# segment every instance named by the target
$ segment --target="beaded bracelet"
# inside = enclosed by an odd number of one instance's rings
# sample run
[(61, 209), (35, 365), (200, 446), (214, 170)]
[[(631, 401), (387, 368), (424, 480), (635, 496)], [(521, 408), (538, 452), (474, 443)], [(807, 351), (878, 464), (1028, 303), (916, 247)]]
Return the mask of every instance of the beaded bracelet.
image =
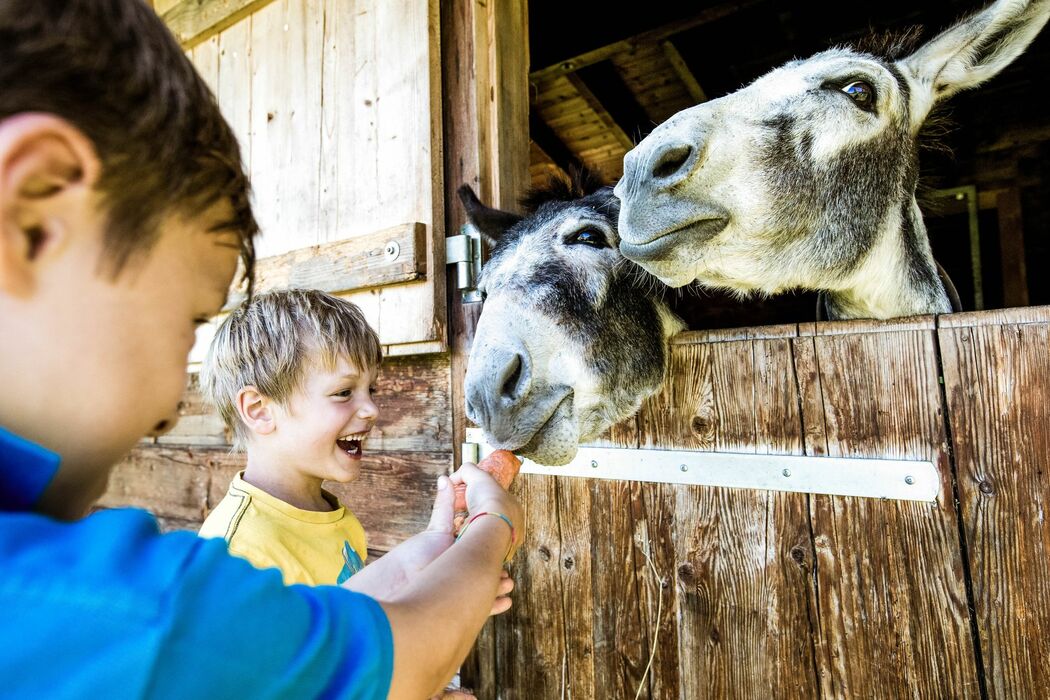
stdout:
[(456, 537), (456, 541), (463, 537), (472, 522), (485, 515), (491, 515), (499, 518), (505, 522), (510, 528), (511, 532), (511, 541), (507, 555), (504, 560), (506, 562), (513, 550), (516, 540), (516, 530), (511, 520), (504, 514), (496, 512), (483, 511), (475, 515), (468, 520)]

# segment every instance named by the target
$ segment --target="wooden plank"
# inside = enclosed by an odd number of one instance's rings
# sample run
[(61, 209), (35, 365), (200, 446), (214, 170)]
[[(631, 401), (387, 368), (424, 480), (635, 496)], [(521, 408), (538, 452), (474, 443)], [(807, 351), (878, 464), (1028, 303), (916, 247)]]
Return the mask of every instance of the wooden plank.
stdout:
[(273, 0), (177, 0), (177, 2), (157, 2), (156, 9), (165, 23), (183, 46), (188, 49), (206, 40), (268, 5)]
[(210, 452), (157, 446), (140, 445), (113, 468), (105, 494), (96, 505), (107, 508), (132, 506), (147, 509), (159, 516), (190, 521), (200, 521), (206, 513), (210, 474), (201, 457)]
[(606, 64), (595, 64), (567, 76), (577, 93), (596, 115), (604, 127), (627, 152), (641, 139), (642, 131), (647, 134), (650, 129), (645, 113), (628, 90), (613, 66)]
[(496, 638), (500, 641), (496, 649), (497, 686), (501, 697), (511, 700), (566, 697), (568, 654), (562, 580), (562, 553), (560, 536), (558, 478), (532, 474), (519, 477), (513, 489), (525, 508), (526, 534), (521, 548), (509, 566), (510, 573), (518, 584), (513, 595), (515, 603), (509, 612), (495, 619)]
[[(323, 13), (319, 0), (277, 0), (252, 15), (252, 52), (251, 124), (252, 154), (251, 175), (254, 191), (254, 209), (262, 231), (256, 243), (257, 257), (264, 258), (318, 243), (319, 219), (321, 110), (316, 107), (321, 93), (321, 65)], [(400, 221), (414, 221), (419, 219), (407, 218)]]
[(794, 324), (778, 325), (690, 331), (682, 332), (672, 337), (671, 341), (672, 345), (683, 345), (706, 344), (722, 342), (732, 342), (744, 340), (755, 340), (785, 338), (791, 338), (798, 335), (798, 326)]
[(1012, 307), (1028, 305), (1029, 301), (1025, 254), (1024, 233), (1020, 190), (1016, 187), (999, 192), (997, 203), (1004, 301), (1004, 305)]
[(939, 335), (952, 443), (958, 471), (958, 493), (969, 560), (983, 667), (989, 697), (1040, 697), (1050, 681), (1050, 525), (1045, 517), (1050, 493), (1046, 463), (1050, 450), (1050, 413), (1046, 399), (1050, 394), (1050, 318), (1040, 323), (991, 323), (941, 328)]
[(218, 37), (214, 36), (193, 48), (191, 52), (191, 60), (199, 73), (213, 93), (218, 96), (218, 87), (220, 67), (219, 56), (219, 44)]
[(252, 95), (252, 19), (248, 17), (218, 35), (219, 57), (219, 67), (217, 96), (221, 111), (233, 130), (239, 143), (242, 161), (247, 172), (251, 172), (251, 117)]
[[(810, 616), (815, 597), (805, 495), (703, 487), (664, 486), (646, 513), (655, 518), (662, 511), (673, 513), (672, 553), (661, 553), (661, 570), (673, 572), (676, 594), (678, 679), (672, 654), (654, 664), (653, 698), (657, 688), (677, 688), (679, 697), (766, 697), (772, 694), (803, 698), (817, 695)], [(670, 377), (662, 393), (647, 402), (640, 416), (642, 446), (665, 448), (801, 454), (802, 435), (789, 338), (775, 338), (711, 344), (673, 346)], [(648, 526), (649, 533), (666, 531), (667, 525)]]
[(930, 697), (973, 697), (979, 695), (962, 560), (936, 362), (935, 338), (925, 322), (909, 322), (902, 331), (890, 325), (860, 325), (856, 334), (834, 334), (823, 324), (794, 341), (807, 452), (840, 456), (928, 459), (935, 462), (942, 476), (942, 496), (938, 503), (882, 502), (858, 498), (810, 496), (818, 598), (813, 610), (818, 631), (816, 659), (823, 696)]
[[(385, 225), (402, 221), (422, 221), (432, 227), (427, 254), (428, 281), (409, 284), (383, 289), (379, 296), (382, 338), (385, 344), (431, 341), (446, 342), (447, 313), (445, 292), (443, 167), (440, 44), (440, 12), (438, 0), (382, 0), (376, 4), (379, 67), (377, 77), (378, 99), (376, 103), (379, 195), (376, 222)], [(397, 36), (396, 43), (383, 39)]]
[[(289, 288), (308, 288), (334, 293), (368, 289), (426, 278), (427, 233), (425, 224), (415, 222), (389, 228), (370, 234), (292, 250), (283, 254), (259, 260), (256, 269), (255, 292)], [(231, 294), (225, 309), (230, 310), (243, 302), (244, 294)]]
[(665, 56), (695, 105), (707, 101), (707, 96), (672, 41), (667, 40), (660, 43)]
[(650, 128), (663, 122), (678, 112), (696, 104), (672, 66), (661, 44), (636, 45), (631, 51), (614, 55), (610, 59), (632, 93), (649, 116)]
[(940, 315), (937, 319), (938, 328), (996, 327), (1002, 325), (1021, 325), (1030, 323), (1041, 324), (1050, 323), (1050, 306), (1032, 306), (1034, 307), (991, 310)]

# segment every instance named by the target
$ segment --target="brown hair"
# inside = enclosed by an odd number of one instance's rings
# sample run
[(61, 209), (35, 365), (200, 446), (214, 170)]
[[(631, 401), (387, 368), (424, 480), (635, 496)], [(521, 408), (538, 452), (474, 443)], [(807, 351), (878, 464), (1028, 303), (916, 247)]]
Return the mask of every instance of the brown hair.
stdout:
[(105, 245), (110, 271), (115, 276), (133, 256), (146, 254), (158, 240), (162, 218), (171, 214), (192, 216), (219, 201), (229, 201), (233, 217), (216, 228), (238, 234), (244, 271), (250, 287), (254, 266), (253, 236), (258, 229), (249, 200), (249, 181), (243, 170), (237, 141), (211, 93), (162, 21), (143, 0), (3, 0), (0, 4), (0, 120), (25, 112), (45, 112), (66, 119), (92, 140), (102, 164), (99, 186), (108, 218)]
[(378, 369), (382, 358), (382, 350), (378, 336), (357, 306), (350, 301), (315, 290), (288, 289), (262, 293), (243, 303), (230, 314), (217, 330), (201, 368), (200, 381), (203, 392), (217, 407), (233, 437), (235, 447), (244, 447), (249, 433), (238, 416), (235, 403), (238, 392), (246, 386), (254, 386), (264, 395), (282, 404), (301, 388), (307, 371), (316, 366), (333, 369), (340, 358), (347, 358), (361, 373)]

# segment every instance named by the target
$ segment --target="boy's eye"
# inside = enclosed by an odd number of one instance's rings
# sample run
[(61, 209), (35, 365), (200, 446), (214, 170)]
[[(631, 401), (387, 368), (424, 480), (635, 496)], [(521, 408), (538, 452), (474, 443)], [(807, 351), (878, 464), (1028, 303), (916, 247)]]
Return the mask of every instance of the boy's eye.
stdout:
[(353, 389), (344, 389), (334, 394), (339, 397), (348, 398), (353, 394)]
[(193, 319), (193, 323), (195, 327), (198, 327), (208, 323), (211, 320), (210, 317), (198, 317)]

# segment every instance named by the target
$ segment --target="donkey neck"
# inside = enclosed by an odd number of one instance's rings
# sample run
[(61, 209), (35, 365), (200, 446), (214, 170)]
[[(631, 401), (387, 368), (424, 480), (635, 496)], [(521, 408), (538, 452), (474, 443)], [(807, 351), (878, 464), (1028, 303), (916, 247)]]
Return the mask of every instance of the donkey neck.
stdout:
[(931, 252), (924, 223), (917, 203), (913, 195), (893, 215), (889, 216), (875, 246), (869, 250), (862, 262), (844, 281), (843, 286), (828, 292), (828, 307), (832, 318), (870, 318), (881, 319), (932, 313), (946, 313), (952, 310), (951, 303), (938, 274), (937, 267)]

